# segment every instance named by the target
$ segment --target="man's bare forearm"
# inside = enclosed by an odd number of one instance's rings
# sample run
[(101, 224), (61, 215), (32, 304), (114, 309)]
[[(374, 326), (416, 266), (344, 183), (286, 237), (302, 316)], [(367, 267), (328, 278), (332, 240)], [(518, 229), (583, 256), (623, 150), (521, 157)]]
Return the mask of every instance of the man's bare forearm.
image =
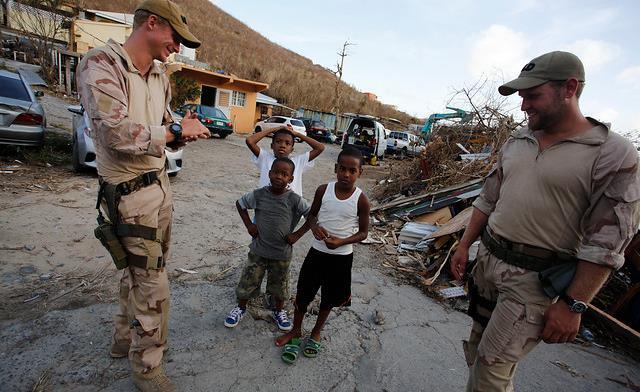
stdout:
[(612, 270), (610, 267), (585, 261), (579, 261), (577, 267), (576, 273), (572, 282), (567, 290), (567, 295), (577, 300), (589, 302), (593, 299), (606, 281)]
[(459, 246), (469, 248), (474, 241), (479, 237), (486, 225), (488, 221), (489, 216), (485, 214), (477, 208), (474, 207), (472, 213), (470, 220), (464, 233)]

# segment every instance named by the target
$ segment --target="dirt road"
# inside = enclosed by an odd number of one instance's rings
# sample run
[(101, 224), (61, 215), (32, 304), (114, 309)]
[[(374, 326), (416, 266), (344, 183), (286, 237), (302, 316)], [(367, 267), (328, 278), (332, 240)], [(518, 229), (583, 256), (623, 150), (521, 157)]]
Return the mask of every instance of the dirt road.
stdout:
[[(257, 185), (258, 175), (242, 138), (234, 135), (225, 140), (214, 139), (190, 145), (184, 155), (184, 169), (172, 182), (176, 202), (172, 258), (169, 265), (172, 285), (172, 309), (170, 329), (170, 349), (166, 356), (166, 370), (182, 391), (281, 391), (448, 391), (464, 389), (467, 372), (460, 341), (468, 335), (469, 318), (426, 297), (418, 290), (386, 275), (380, 265), (381, 257), (364, 244), (355, 248), (352, 307), (335, 311), (330, 318), (318, 359), (300, 358), (293, 367), (283, 363), (273, 342), (278, 330), (258, 301), (238, 327), (230, 331), (223, 326), (223, 317), (235, 303), (234, 292), (250, 239), (234, 209), (234, 200)], [(118, 274), (92, 233), (95, 217), (96, 174), (76, 175), (67, 168), (22, 166), (12, 174), (1, 174), (0, 203), (0, 337), (0, 391), (32, 390), (36, 385), (52, 391), (133, 391), (127, 360), (112, 360), (108, 354)], [(605, 390), (627, 390), (605, 378), (640, 380), (640, 367), (633, 361), (599, 348), (574, 345), (542, 345), (520, 365), (516, 379), (517, 391), (535, 391), (561, 388), (566, 391)], [(330, 146), (304, 178), (304, 195), (310, 199), (317, 184), (331, 180), (338, 147)], [(294, 283), (310, 242), (310, 233), (294, 248), (292, 277)], [(384, 172), (384, 168), (367, 167), (361, 185), (366, 189)], [(382, 326), (372, 320), (375, 310), (386, 316)], [(196, 274), (180, 273), (175, 268), (194, 270)], [(297, 153), (309, 147), (296, 145)], [(306, 324), (308, 330), (314, 321), (312, 316)]]

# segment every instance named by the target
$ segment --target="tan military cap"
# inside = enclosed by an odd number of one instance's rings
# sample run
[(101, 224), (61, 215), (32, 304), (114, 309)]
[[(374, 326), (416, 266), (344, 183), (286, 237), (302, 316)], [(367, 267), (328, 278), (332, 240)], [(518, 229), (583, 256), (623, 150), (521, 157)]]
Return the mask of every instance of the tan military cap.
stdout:
[(188, 29), (186, 16), (184, 14), (176, 4), (168, 0), (144, 0), (135, 10), (144, 10), (166, 19), (181, 38), (181, 43), (187, 47), (192, 48), (197, 48), (202, 44)]
[(517, 91), (535, 87), (543, 84), (549, 81), (562, 81), (571, 78), (575, 78), (581, 82), (585, 82), (585, 73), (583, 64), (577, 56), (569, 52), (557, 51), (544, 54), (532, 60), (524, 66), (518, 78), (504, 84), (498, 88), (500, 94), (507, 96), (512, 94)]

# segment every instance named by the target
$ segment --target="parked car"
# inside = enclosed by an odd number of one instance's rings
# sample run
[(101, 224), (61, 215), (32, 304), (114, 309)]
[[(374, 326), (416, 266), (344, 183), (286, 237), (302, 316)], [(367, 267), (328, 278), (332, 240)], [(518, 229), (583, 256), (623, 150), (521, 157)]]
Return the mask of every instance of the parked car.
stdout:
[(319, 141), (332, 142), (335, 138), (330, 137), (333, 136), (330, 130), (326, 126), (324, 122), (320, 120), (315, 120), (307, 118), (297, 118), (302, 121), (305, 126), (306, 132), (307, 135)]
[(260, 121), (255, 124), (254, 133), (261, 132), (261, 131), (280, 127), (284, 126), (293, 131), (299, 132), (304, 135), (307, 135), (306, 129), (304, 124), (301, 120), (289, 117), (281, 116), (273, 116), (261, 121)]
[(208, 128), (211, 134), (216, 134), (223, 139), (233, 132), (233, 124), (221, 110), (215, 107), (197, 104), (186, 104), (175, 110), (175, 112), (183, 117), (188, 109), (193, 113), (197, 113), (198, 117), (203, 125)]
[(0, 70), (0, 144), (8, 144), (30, 146), (39, 146), (43, 143), (46, 124), (44, 109), (38, 101), (36, 97), (44, 96), (41, 91), (34, 92), (22, 75), (4, 70)]
[[(95, 147), (91, 135), (90, 121), (82, 106), (76, 105), (67, 107), (68, 110), (73, 113), (72, 157), (72, 163), (74, 171), (79, 172), (89, 168), (96, 169), (96, 162)], [(167, 147), (165, 151), (167, 159), (167, 173), (173, 177), (182, 169), (183, 149), (173, 150)]]
[(417, 135), (408, 132), (392, 131), (388, 133), (387, 146), (387, 152), (397, 154), (403, 157), (408, 155), (417, 156), (425, 150), (425, 143), (423, 138)]
[(353, 147), (359, 149), (362, 153), (364, 157), (370, 164), (375, 165), (378, 159), (383, 159), (387, 144), (387, 137), (385, 128), (380, 122), (376, 121), (375, 117), (361, 115), (352, 119), (343, 135), (342, 144), (342, 149), (349, 147)]

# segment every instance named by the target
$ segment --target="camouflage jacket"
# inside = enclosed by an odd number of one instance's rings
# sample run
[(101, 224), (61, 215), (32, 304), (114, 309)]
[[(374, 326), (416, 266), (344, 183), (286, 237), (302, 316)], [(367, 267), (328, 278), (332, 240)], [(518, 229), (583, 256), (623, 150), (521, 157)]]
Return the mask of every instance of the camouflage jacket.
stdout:
[(118, 183), (129, 180), (145, 172), (163, 168), (166, 160), (164, 153), (166, 128), (165, 124), (173, 121), (169, 107), (171, 97), (169, 80), (161, 63), (154, 61), (146, 77), (141, 75), (122, 46), (111, 39), (105, 46), (93, 49), (87, 53), (77, 67), (77, 84), (82, 104), (91, 122), (91, 134), (96, 148), (97, 166), (98, 174), (110, 183)]
[(517, 129), (502, 147), (497, 162), (487, 177), (483, 189), (474, 206), (490, 217), (488, 224), (497, 234), (512, 241), (572, 254), (581, 260), (617, 268), (624, 264), (624, 250), (638, 229), (640, 218), (640, 177), (638, 153), (631, 143), (623, 137), (609, 130), (608, 126), (589, 118), (594, 127), (580, 135), (564, 140), (541, 151), (537, 140), (528, 128)]

